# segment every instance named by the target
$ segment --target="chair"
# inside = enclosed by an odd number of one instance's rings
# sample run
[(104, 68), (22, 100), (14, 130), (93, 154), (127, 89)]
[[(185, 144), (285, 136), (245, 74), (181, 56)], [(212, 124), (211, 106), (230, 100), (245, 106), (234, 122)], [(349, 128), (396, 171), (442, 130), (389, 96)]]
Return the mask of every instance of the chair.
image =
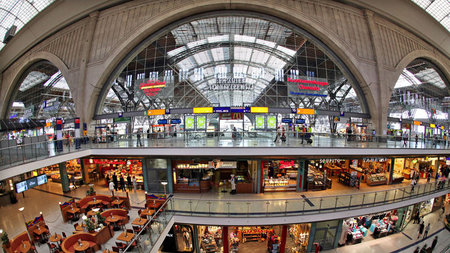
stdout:
[(120, 249), (124, 250), (126, 248), (126, 244), (119, 242), (115, 242), (117, 247)]
[(133, 229), (126, 229), (127, 233), (134, 233)]
[(133, 226), (135, 225), (132, 226), (134, 233), (138, 234), (140, 231), (141, 230), (139, 226)]
[(113, 252), (120, 252), (120, 249), (117, 247), (113, 246), (112, 249)]
[(83, 231), (82, 225), (81, 227), (78, 223), (75, 223), (74, 226), (75, 230), (78, 231)]
[(74, 215), (70, 213), (67, 213), (66, 216), (69, 222), (72, 222), (73, 218), (74, 220)]
[(50, 252), (54, 252), (56, 249), (57, 251), (57, 249), (56, 245), (52, 244), (48, 242), (47, 243), (47, 244), (49, 248)]

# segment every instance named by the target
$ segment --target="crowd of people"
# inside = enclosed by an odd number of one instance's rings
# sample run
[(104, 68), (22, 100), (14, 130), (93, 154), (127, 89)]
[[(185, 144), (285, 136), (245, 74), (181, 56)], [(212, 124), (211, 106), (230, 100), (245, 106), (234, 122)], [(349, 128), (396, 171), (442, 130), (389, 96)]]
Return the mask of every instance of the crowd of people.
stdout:
[(127, 176), (120, 174), (119, 176), (115, 173), (110, 177), (108, 173), (105, 178), (110, 191), (112, 191), (110, 192), (122, 190), (121, 191), (131, 191), (132, 188), (136, 194), (137, 187), (137, 184), (135, 176), (130, 177), (129, 173)]

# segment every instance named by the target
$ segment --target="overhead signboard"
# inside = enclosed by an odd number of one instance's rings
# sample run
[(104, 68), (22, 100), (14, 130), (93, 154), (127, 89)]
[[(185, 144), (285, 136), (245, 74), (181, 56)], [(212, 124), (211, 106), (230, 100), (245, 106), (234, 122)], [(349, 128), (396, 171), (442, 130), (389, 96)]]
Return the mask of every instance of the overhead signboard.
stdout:
[(419, 126), (421, 125), (421, 122), (419, 121), (414, 121), (413, 124)]
[(115, 123), (127, 123), (131, 122), (131, 118), (129, 117), (123, 117), (119, 118), (114, 118), (113, 121)]
[(170, 122), (170, 124), (181, 124), (181, 119), (171, 119)]
[(289, 124), (293, 122), (292, 118), (282, 118), (282, 123), (289, 123)]
[(250, 107), (251, 114), (252, 113), (268, 113), (268, 107)]
[(296, 124), (304, 124), (305, 123), (305, 119), (296, 119)]
[[(329, 84), (326, 79), (322, 78), (316, 78), (312, 79), (311, 77), (302, 76), (298, 76), (297, 73), (291, 74), (292, 76), (287, 79), (288, 96), (292, 97), (305, 96), (313, 96), (326, 97), (326, 88)], [(290, 70), (296, 72), (297, 70)]]
[(166, 119), (162, 119), (158, 120), (158, 124), (160, 125), (163, 125), (168, 124), (168, 120)]
[(250, 107), (232, 107), (230, 108), (232, 113), (250, 113), (251, 111)]
[(166, 114), (166, 110), (164, 109), (154, 109), (152, 110), (148, 110), (147, 114), (148, 116), (159, 115), (164, 115)]
[(231, 108), (229, 107), (213, 107), (213, 113), (229, 113), (231, 112)]
[(436, 128), (436, 125), (431, 123), (429, 124), (431, 128)]
[(196, 114), (206, 114), (213, 113), (213, 107), (196, 107), (198, 108), (193, 108), (193, 113)]
[(313, 109), (301, 108), (297, 108), (297, 114), (313, 115), (315, 114), (315, 110)]
[(174, 96), (174, 83), (169, 80), (160, 80), (155, 76), (150, 79), (140, 79), (136, 80), (134, 86), (135, 90), (135, 94), (141, 99), (144, 97), (153, 98), (161, 98), (159, 99), (169, 98)]

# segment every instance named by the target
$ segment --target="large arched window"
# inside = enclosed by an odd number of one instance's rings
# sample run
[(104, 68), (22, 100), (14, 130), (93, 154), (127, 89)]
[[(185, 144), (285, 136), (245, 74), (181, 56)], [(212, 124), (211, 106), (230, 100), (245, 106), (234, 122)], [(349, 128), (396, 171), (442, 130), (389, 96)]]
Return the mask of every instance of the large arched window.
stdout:
[(30, 66), (22, 75), (16, 85), (16, 89), (10, 100), (9, 107), (6, 117), (10, 119), (50, 119), (55, 117), (68, 118), (75, 118), (75, 107), (69, 87), (61, 72), (51, 63), (47, 61), (40, 61)]
[(179, 108), (188, 108), (206, 106), (253, 106), (314, 108), (323, 110), (368, 113), (366, 103), (358, 84), (339, 59), (324, 45), (310, 34), (295, 26), (283, 24), (279, 21), (265, 16), (245, 13), (233, 14), (214, 13), (189, 19), (168, 27), (163, 31), (146, 39), (123, 60), (104, 87), (96, 109), (96, 115), (121, 112), (144, 111), (150, 109)]
[(389, 117), (429, 122), (444, 123), (448, 123), (448, 118), (450, 98), (450, 86), (448, 81), (436, 66), (430, 62), (424, 59), (416, 59), (409, 64), (403, 71), (396, 84), (389, 105)]

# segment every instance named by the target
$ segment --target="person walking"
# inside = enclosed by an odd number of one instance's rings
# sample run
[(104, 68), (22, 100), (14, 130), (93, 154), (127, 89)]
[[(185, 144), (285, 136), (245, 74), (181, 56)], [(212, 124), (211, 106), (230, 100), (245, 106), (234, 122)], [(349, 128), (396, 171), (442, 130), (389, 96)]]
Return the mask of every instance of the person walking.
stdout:
[(431, 247), (432, 250), (432, 252), (437, 244), (438, 238), (438, 236), (435, 236), (434, 241), (433, 239)]
[(425, 228), (424, 234), (423, 238), (427, 238), (429, 230), (430, 230), (430, 224), (429, 222)]
[(424, 245), (420, 251), (420, 253), (427, 253), (427, 244), (424, 244)]
[(419, 239), (422, 235), (425, 227), (424, 222), (421, 222), (419, 225), (418, 237), (416, 238)]
[(112, 195), (114, 195), (115, 186), (113, 181), (110, 181), (109, 186), (109, 190), (110, 190)]
[(139, 129), (137, 132), (137, 144), (135, 145), (140, 146), (142, 147), (143, 146), (141, 140), (141, 133)]
[(127, 180), (127, 186), (129, 191), (131, 191), (132, 183), (131, 177), (128, 173)]
[(417, 184), (416, 179), (412, 179), (411, 182), (411, 193), (414, 192), (414, 188), (416, 184)]
[(121, 175), (120, 178), (120, 187), (122, 191), (125, 191), (126, 190), (125, 185), (125, 181), (123, 175)]
[(105, 181), (106, 179), (106, 185), (109, 185), (110, 180), (109, 175), (110, 174), (106, 174)]
[(420, 247), (419, 246), (417, 247), (416, 248), (413, 253), (419, 253), (420, 251)]
[(114, 190), (117, 191), (119, 186), (118, 183), (118, 179), (116, 174), (114, 173), (112, 177), (113, 180), (112, 181), (114, 184)]
[(132, 177), (132, 181), (134, 192), (135, 194), (137, 190), (137, 184), (135, 176)]
[(413, 224), (419, 223), (420, 214), (419, 210), (417, 210), (414, 216), (414, 219)]
[(428, 184), (431, 180), (431, 172), (430, 170), (427, 174), (427, 182)]
[(302, 141), (301, 143), (302, 145), (306, 136), (306, 126), (303, 126), (301, 130), (302, 132), (301, 137)]
[(408, 137), (408, 133), (405, 131), (403, 135), (403, 146), (406, 147), (407, 145)]
[(236, 179), (233, 173), (231, 176), (230, 182), (231, 184), (231, 192), (229, 193), (233, 194), (236, 194)]
[(278, 127), (276, 131), (276, 136), (274, 142), (278, 142), (277, 141), (280, 137), (281, 133), (280, 130), (281, 132), (280, 127)]

